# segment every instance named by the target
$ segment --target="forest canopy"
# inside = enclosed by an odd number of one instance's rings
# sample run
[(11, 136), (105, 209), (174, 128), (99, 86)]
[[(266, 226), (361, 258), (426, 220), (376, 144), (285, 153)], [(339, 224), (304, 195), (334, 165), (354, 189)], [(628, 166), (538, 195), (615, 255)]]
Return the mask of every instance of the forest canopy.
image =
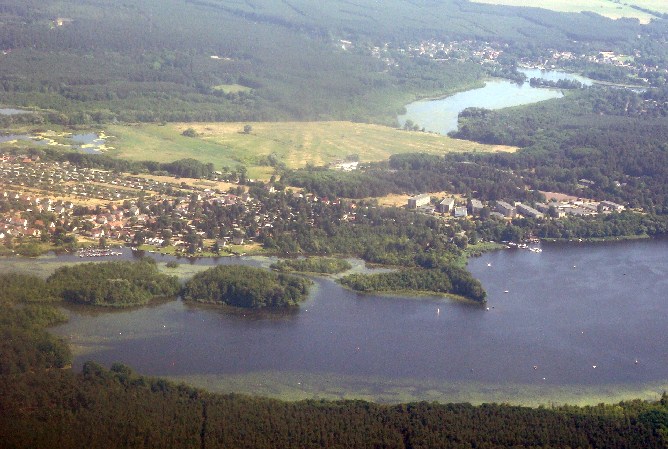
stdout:
[(454, 294), (478, 302), (485, 302), (486, 293), (479, 281), (472, 276), (468, 271), (454, 266), (447, 266), (442, 268), (401, 270), (395, 272), (368, 274), (353, 274), (346, 276), (339, 280), (340, 283), (354, 290), (367, 293), (376, 292), (415, 292), (444, 294)]
[(156, 264), (152, 259), (146, 258), (138, 262), (128, 262), (86, 263), (59, 267), (47, 280), (47, 284), (56, 296), (66, 301), (81, 304), (114, 307), (126, 307), (145, 304), (155, 297), (170, 297), (178, 294), (180, 287), (176, 277), (164, 275), (159, 272)]
[[(463, 0), (427, 1), (389, 0), (379, 3), (366, 0), (352, 3), (340, 0), (328, 1), (326, 7), (307, 0), (280, 2), (261, 0), (234, 2), (227, 0), (152, 0), (120, 4), (112, 0), (94, 2), (8, 0), (0, 8), (3, 26), (0, 30), (0, 103), (36, 109), (42, 113), (4, 119), (76, 125), (108, 122), (334, 120), (346, 120), (394, 124), (396, 111), (416, 97), (447, 94), (480, 81), (486, 73), (479, 65), (468, 61), (441, 61), (415, 60), (398, 52), (390, 56), (394, 63), (373, 56), (368, 50), (390, 43), (397, 46), (423, 39), (499, 41), (508, 44), (509, 61), (550, 47), (576, 51), (592, 46), (627, 50), (641, 35), (660, 42), (667, 32), (659, 23), (644, 27), (632, 20), (610, 20), (594, 14), (562, 14), (536, 8), (511, 8), (476, 4)], [(350, 48), (341, 48), (341, 41), (354, 43)]]
[(197, 274), (185, 284), (183, 291), (183, 298), (188, 301), (230, 305), (230, 306), (255, 309), (268, 307), (270, 308), (296, 306), (300, 302), (306, 299), (311, 282), (304, 278), (283, 274), (279, 274), (259, 268), (233, 265), (219, 265)]

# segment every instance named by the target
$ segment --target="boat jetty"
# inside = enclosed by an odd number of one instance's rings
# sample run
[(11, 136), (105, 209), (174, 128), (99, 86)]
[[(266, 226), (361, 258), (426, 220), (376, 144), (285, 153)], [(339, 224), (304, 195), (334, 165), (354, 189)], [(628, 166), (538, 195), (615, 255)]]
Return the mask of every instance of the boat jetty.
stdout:
[[(527, 249), (532, 252), (537, 253), (538, 253), (542, 252), (542, 248), (535, 246), (529, 246), (528, 244), (524, 243), (504, 242), (507, 248)], [(531, 241), (531, 243), (536, 243), (533, 241)]]
[(121, 252), (113, 251), (112, 249), (100, 248), (86, 248), (78, 251), (77, 255), (82, 258), (89, 257), (102, 257), (121, 256), (122, 254)]

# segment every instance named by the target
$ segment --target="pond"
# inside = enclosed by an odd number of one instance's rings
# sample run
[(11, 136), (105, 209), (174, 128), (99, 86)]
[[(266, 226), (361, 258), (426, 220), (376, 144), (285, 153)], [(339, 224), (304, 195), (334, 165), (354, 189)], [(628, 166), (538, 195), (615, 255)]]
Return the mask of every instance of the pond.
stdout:
[[(458, 113), (469, 107), (476, 107), (490, 109), (498, 109), (534, 103), (563, 96), (561, 90), (533, 87), (526, 82), (521, 85), (508, 80), (496, 79), (486, 83), (485, 87), (466, 91), (443, 98), (417, 101), (406, 106), (406, 114), (397, 116), (401, 127), (409, 119), (427, 131), (445, 135), (449, 132), (458, 129)], [(528, 79), (533, 77), (554, 81), (561, 79), (576, 80), (586, 85), (590, 85), (593, 81), (580, 76), (558, 71), (542, 71), (538, 69), (521, 69), (520, 71), (526, 74)]]
[[(594, 245), (547, 245), (541, 254), (517, 249), (490, 253), (470, 261), (470, 269), (489, 291), (488, 308), (438, 297), (420, 297), (361, 295), (344, 289), (329, 278), (316, 278), (314, 292), (299, 310), (287, 313), (223, 312), (213, 307), (193, 306), (178, 300), (132, 310), (110, 312), (77, 308), (70, 310), (70, 322), (53, 330), (74, 345), (77, 369), (89, 358), (107, 365), (118, 360), (145, 374), (165, 376), (217, 391), (235, 391), (295, 399), (307, 397), (336, 398), (354, 397), (391, 402), (410, 400), (469, 401), (499, 401), (529, 403), (614, 401), (625, 397), (657, 397), (668, 385), (668, 338), (664, 332), (668, 312), (668, 240), (653, 240)], [(240, 261), (227, 258), (224, 263)]]
[(0, 143), (4, 143), (18, 141), (28, 141), (41, 146), (54, 146), (78, 150), (84, 153), (91, 154), (98, 154), (111, 147), (106, 146), (106, 136), (102, 133), (68, 134), (70, 133), (57, 133), (49, 131), (44, 133), (26, 134), (12, 134), (0, 135)]

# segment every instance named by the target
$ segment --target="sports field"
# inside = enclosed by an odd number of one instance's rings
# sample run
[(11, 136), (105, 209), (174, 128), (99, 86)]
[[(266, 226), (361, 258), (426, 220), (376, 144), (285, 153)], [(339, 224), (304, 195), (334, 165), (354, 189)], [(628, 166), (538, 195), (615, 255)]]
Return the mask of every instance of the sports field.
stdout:
[(469, 0), (476, 3), (528, 7), (535, 7), (562, 12), (580, 12), (585, 11), (594, 12), (603, 16), (615, 19), (625, 17), (639, 19), (641, 23), (648, 23), (655, 16), (647, 12), (631, 8), (634, 6), (659, 13), (668, 13), (668, 1), (662, 0)]
[[(478, 143), (454, 139), (439, 135), (419, 132), (410, 132), (382, 126), (344, 122), (263, 122), (247, 124), (253, 127), (249, 133), (243, 133), (246, 123), (198, 123), (155, 125), (109, 126), (107, 132), (114, 137), (109, 144), (116, 149), (108, 151), (110, 155), (131, 160), (154, 160), (160, 162), (169, 162), (184, 158), (194, 158), (206, 163), (211, 162), (218, 169), (225, 167), (233, 168), (240, 164), (249, 167), (249, 176), (261, 178), (272, 173), (266, 161), (269, 156), (291, 168), (298, 168), (309, 164), (321, 166), (356, 154), (361, 162), (385, 160), (392, 154), (412, 152), (423, 152), (433, 154), (444, 154), (448, 152), (472, 152), (515, 151), (513, 147), (483, 145)], [(194, 128), (198, 137), (186, 137), (181, 134), (186, 128)]]

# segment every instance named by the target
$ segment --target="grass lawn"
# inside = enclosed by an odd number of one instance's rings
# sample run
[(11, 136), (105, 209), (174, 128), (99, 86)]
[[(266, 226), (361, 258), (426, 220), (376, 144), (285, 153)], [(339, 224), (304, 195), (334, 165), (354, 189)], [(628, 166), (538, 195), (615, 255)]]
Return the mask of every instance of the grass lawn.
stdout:
[[(240, 164), (249, 167), (249, 176), (262, 179), (270, 176), (273, 169), (266, 164), (267, 156), (272, 155), (292, 169), (310, 165), (323, 165), (344, 158), (349, 155), (358, 155), (362, 162), (386, 160), (392, 154), (412, 152), (439, 154), (456, 151), (515, 151), (512, 147), (484, 145), (428, 133), (410, 132), (382, 126), (347, 122), (261, 122), (249, 123), (253, 128), (249, 134), (242, 133), (245, 123), (190, 123), (158, 125), (149, 124), (130, 126), (117, 125), (108, 127), (108, 133), (115, 137), (108, 142), (116, 149), (108, 151), (110, 155), (131, 160), (153, 160), (161, 162), (169, 162), (183, 158), (194, 158), (204, 162), (212, 162), (217, 169), (227, 166), (233, 168)], [(198, 137), (186, 137), (180, 134), (187, 128), (193, 128), (198, 132)]]
[(622, 17), (639, 19), (641, 23), (648, 23), (654, 16), (648, 13), (634, 9), (630, 6), (636, 6), (661, 13), (668, 13), (668, 3), (664, 0), (624, 0), (618, 2), (614, 0), (528, 0), (471, 0), (472, 2), (489, 4), (540, 8), (563, 12), (578, 12), (587, 11), (594, 12), (600, 15), (614, 19), (622, 18)]

